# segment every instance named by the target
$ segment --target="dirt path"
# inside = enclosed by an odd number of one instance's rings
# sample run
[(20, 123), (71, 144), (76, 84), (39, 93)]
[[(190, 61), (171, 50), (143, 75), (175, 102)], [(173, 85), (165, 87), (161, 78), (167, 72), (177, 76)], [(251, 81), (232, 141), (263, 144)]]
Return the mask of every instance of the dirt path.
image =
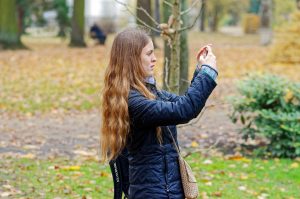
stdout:
[[(98, 111), (95, 110), (87, 112), (79, 112), (73, 111), (67, 114), (61, 114), (57, 113), (38, 116), (24, 117), (26, 116), (13, 116), (5, 114), (0, 114), (0, 133), (1, 137), (0, 146), (0, 155), (11, 156), (32, 156), (41, 158), (46, 157), (53, 157), (60, 156), (72, 158), (77, 155), (90, 156), (96, 156), (99, 145), (99, 139), (100, 115)], [(193, 141), (197, 143), (199, 148), (207, 148), (219, 140), (218, 146), (230, 150), (234, 148), (239, 141), (236, 126), (232, 124), (227, 115), (230, 111), (230, 105), (223, 104), (207, 109), (199, 121), (193, 126), (189, 126), (178, 129), (178, 136), (181, 146), (186, 147), (190, 147)], [(230, 82), (222, 81), (208, 101), (207, 105), (224, 103), (222, 96), (226, 92), (233, 92), (230, 86)]]

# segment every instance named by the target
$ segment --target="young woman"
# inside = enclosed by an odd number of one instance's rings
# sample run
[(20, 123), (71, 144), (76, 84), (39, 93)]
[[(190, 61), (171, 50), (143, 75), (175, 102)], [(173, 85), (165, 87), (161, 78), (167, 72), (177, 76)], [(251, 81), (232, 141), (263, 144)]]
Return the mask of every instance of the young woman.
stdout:
[[(153, 70), (156, 63), (156, 59), (154, 52), (153, 44), (150, 37), (142, 30), (138, 29), (126, 29), (117, 35), (112, 45), (109, 65), (106, 70), (104, 84), (102, 107), (102, 128), (100, 140), (101, 144), (101, 153), (103, 160), (116, 160), (120, 155), (128, 161), (127, 169), (121, 176), (117, 173), (114, 177), (115, 182), (119, 182), (121, 177), (126, 177), (129, 181), (129, 190), (123, 190), (132, 199), (147, 199), (151, 198), (160, 199), (182, 199), (184, 197), (179, 170), (178, 157), (174, 144), (170, 135), (171, 132), (177, 143), (177, 136), (176, 125), (188, 122), (197, 116), (205, 105), (207, 99), (216, 86), (215, 79), (217, 76), (216, 59), (209, 45), (202, 48), (196, 69), (191, 84), (184, 96), (178, 96), (156, 88)], [(112, 170), (116, 170), (121, 167), (111, 164)]]

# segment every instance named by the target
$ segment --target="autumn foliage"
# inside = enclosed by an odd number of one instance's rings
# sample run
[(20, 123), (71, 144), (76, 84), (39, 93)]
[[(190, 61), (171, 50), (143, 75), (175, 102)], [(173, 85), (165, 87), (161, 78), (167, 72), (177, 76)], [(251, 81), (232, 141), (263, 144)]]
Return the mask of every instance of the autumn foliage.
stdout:
[(288, 23), (280, 28), (275, 39), (275, 42), (272, 49), (272, 53), (271, 58), (272, 62), (276, 62), (288, 64), (300, 64), (300, 36), (299, 38), (300, 32), (300, 11), (296, 11), (293, 15), (290, 23)]

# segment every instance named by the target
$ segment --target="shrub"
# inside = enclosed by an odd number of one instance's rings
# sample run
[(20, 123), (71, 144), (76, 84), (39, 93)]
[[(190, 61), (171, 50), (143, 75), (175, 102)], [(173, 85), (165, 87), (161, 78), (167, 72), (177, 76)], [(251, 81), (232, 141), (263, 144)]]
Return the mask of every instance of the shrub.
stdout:
[(231, 99), (233, 106), (233, 111), (230, 117), (234, 123), (240, 121), (243, 126), (241, 130), (244, 139), (246, 140), (250, 138), (254, 139), (256, 134), (262, 135), (268, 139), (269, 143), (263, 151), (266, 154), (270, 154), (274, 157), (285, 157), (294, 158), (300, 156), (300, 84), (291, 82), (284, 78), (273, 75), (265, 74), (263, 75), (251, 74), (242, 82), (238, 85), (238, 90), (241, 95), (240, 97), (236, 97)]
[(257, 32), (259, 30), (260, 24), (260, 19), (258, 15), (249, 13), (250, 14), (245, 14), (243, 22), (243, 27), (244, 33), (248, 34), (252, 34)]

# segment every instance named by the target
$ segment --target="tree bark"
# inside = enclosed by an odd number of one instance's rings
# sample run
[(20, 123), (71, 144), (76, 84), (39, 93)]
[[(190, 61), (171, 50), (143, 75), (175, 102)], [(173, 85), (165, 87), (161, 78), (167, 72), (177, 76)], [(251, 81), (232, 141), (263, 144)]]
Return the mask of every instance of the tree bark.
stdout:
[[(136, 12), (137, 18), (141, 19), (144, 22), (148, 25), (151, 26), (153, 26), (153, 23), (152, 20), (141, 10), (137, 8), (143, 8), (151, 17), (152, 15), (151, 0), (137, 0), (137, 7)], [(153, 42), (154, 48), (158, 47), (155, 41), (155, 33), (150, 30), (150, 35)], [(137, 20), (137, 24), (140, 26), (143, 26), (143, 24)]]
[[(141, 19), (141, 20), (147, 24), (147, 25), (152, 26), (152, 22), (148, 16), (141, 10), (137, 9), (140, 8), (146, 9), (145, 10), (151, 17), (152, 12), (151, 5), (151, 0), (137, 0), (137, 8), (136, 12), (137, 18)], [(142, 23), (137, 20), (137, 24), (142, 26)]]
[(59, 28), (58, 35), (56, 36), (61, 37), (66, 37), (67, 33), (67, 29), (70, 25), (70, 20), (68, 15), (69, 9), (69, 8), (67, 4), (66, 0), (54, 0), (53, 5), (54, 3), (53, 8), (55, 9), (57, 13), (56, 19), (58, 23)]
[(260, 41), (261, 45), (268, 45), (271, 43), (272, 39), (272, 29), (271, 25), (272, 13), (272, 0), (263, 0), (261, 1), (260, 12), (261, 23), (260, 36)]
[[(170, 57), (171, 59), (170, 53), (171, 51), (170, 46), (169, 46), (167, 41), (164, 41), (164, 59), (163, 82), (163, 89), (166, 90), (170, 90), (168, 89), (170, 74)], [(172, 11), (169, 6), (163, 3), (163, 21), (166, 22), (168, 21), (170, 14), (171, 16)], [(170, 3), (172, 3), (172, 0), (164, 0)]]
[(200, 23), (200, 31), (203, 32), (205, 31), (205, 26), (206, 10), (206, 0), (203, 0), (201, 5), (200, 12), (201, 10)]
[(7, 48), (24, 48), (24, 47), (21, 42), (20, 37), (20, 31), (18, 27), (18, 19), (17, 14), (16, 1), (14, 0), (0, 0), (0, 47)]
[(159, 24), (160, 22), (160, 4), (159, 0), (155, 0), (155, 11), (154, 9), (155, 15), (155, 19)]
[(83, 47), (87, 46), (86, 45), (84, 39), (84, 20), (85, 22), (84, 13), (85, 1), (83, 0), (74, 0), (73, 13), (72, 20), (72, 24), (71, 39), (70, 46)]
[[(188, 79), (189, 59), (188, 45), (187, 34), (187, 30), (186, 30), (182, 32), (181, 31), (180, 38), (180, 79), (179, 83), (180, 87), (179, 88), (179, 93), (180, 95), (184, 94), (187, 89), (189, 85)], [(182, 11), (186, 10), (188, 6), (187, 4), (187, 0), (181, 0), (181, 11)], [(187, 14), (186, 14), (182, 16), (183, 26), (187, 26), (188, 24), (188, 19)]]
[(216, 32), (218, 30), (219, 18), (220, 18), (219, 15), (222, 9), (220, 2), (216, 2), (215, 1), (214, 6), (212, 13), (211, 31), (214, 32)]
[(171, 36), (173, 36), (171, 47), (172, 45), (171, 52), (170, 67), (169, 65), (170, 70), (169, 87), (170, 91), (176, 94), (179, 94), (179, 87), (180, 69), (180, 65), (179, 67), (180, 59), (180, 32), (176, 30), (179, 30), (181, 26), (180, 21), (180, 13), (181, 9), (180, 0), (174, 0), (173, 5), (172, 14), (174, 18), (173, 28), (175, 29), (175, 33)]

